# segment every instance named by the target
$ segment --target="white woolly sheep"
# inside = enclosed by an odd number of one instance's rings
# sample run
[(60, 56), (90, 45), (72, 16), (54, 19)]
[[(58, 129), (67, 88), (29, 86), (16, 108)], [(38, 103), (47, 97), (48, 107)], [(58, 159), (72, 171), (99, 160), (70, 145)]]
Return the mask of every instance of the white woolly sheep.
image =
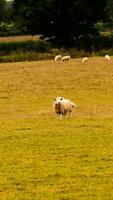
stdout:
[(62, 56), (60, 55), (56, 55), (58, 56), (55, 56), (54, 60), (56, 61), (61, 60)]
[(77, 107), (76, 104), (75, 104), (68, 99), (66, 99), (62, 97), (58, 97), (54, 99), (53, 108), (55, 112), (57, 115), (58, 116), (62, 116), (60, 117), (65, 116), (66, 116), (66, 115), (71, 113), (74, 107), (75, 109)]
[(63, 56), (61, 59), (61, 61), (68, 61), (72, 58), (68, 55), (67, 56)]
[(82, 63), (84, 63), (88, 61), (88, 57), (84, 57), (82, 60)]
[(112, 60), (111, 59), (109, 55), (105, 55), (105, 59), (108, 61)]

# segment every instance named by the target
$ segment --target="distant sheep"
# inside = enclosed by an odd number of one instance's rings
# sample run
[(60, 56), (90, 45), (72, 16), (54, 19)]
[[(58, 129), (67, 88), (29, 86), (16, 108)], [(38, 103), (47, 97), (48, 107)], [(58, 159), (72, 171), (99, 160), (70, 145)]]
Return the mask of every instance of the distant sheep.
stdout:
[(68, 55), (67, 56), (63, 56), (61, 59), (61, 61), (68, 61), (72, 58)]
[(112, 60), (111, 59), (109, 55), (105, 55), (105, 59), (108, 61)]
[(58, 116), (62, 116), (60, 117), (65, 116), (66, 116), (66, 115), (71, 113), (74, 107), (75, 109), (77, 107), (76, 104), (75, 104), (68, 99), (66, 99), (62, 97), (58, 97), (54, 99), (53, 107), (54, 111), (57, 115)]
[(56, 55), (58, 56), (55, 56), (54, 60), (56, 61), (61, 60), (62, 56), (60, 55)]
[(88, 57), (84, 57), (82, 60), (82, 63), (88, 62)]

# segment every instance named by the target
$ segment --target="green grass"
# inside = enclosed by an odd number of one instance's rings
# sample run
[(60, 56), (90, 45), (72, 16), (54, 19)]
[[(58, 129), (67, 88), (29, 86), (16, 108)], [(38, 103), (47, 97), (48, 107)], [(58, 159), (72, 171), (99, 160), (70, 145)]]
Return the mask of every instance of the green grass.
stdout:
[[(0, 199), (5, 200), (76, 200), (113, 200), (113, 93), (113, 62), (105, 62), (102, 57), (89, 58), (89, 62), (85, 64), (81, 64), (81, 59), (73, 59), (67, 63), (54, 63), (54, 61), (46, 61), (0, 64)], [(63, 96), (70, 99), (79, 106), (73, 113), (73, 118), (56, 119), (52, 109), (53, 99), (57, 96)]]

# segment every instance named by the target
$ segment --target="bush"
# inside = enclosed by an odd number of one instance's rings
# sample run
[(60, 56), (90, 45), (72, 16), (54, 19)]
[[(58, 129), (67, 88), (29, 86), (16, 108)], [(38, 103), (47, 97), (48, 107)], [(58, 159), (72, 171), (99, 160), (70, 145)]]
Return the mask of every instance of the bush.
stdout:
[(113, 54), (113, 49), (103, 49), (98, 52), (97, 53), (98, 56), (104, 56), (108, 54), (110, 56), (112, 56)]
[(12, 55), (0, 56), (0, 61), (1, 63), (6, 62), (12, 62), (27, 61), (31, 61), (36, 60), (34, 61), (53, 59), (53, 57), (52, 53), (45, 53), (29, 52), (21, 52), (17, 54), (18, 53), (14, 52), (13, 53)]
[(20, 31), (16, 30), (14, 31), (6, 31), (8, 32), (4, 31), (0, 32), (0, 37), (4, 37), (13, 36), (19, 36), (24, 34)]
[(8, 55), (13, 54), (11, 53), (15, 51), (18, 52), (30, 52), (28, 51), (40, 52), (45, 53), (43, 52), (48, 52), (50, 49), (51, 48), (49, 43), (45, 41), (41, 41), (41, 40), (36, 41), (28, 40), (30, 41), (14, 42), (4, 42), (0, 43), (0, 55)]

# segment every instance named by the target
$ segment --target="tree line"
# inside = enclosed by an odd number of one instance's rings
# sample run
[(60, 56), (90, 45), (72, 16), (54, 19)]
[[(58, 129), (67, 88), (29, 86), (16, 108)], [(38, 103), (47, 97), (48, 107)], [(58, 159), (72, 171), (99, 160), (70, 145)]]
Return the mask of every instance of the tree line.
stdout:
[(78, 39), (83, 38), (94, 38), (99, 36), (100, 32), (98, 24), (105, 24), (108, 29), (112, 30), (113, 22), (113, 0), (74, 0), (14, 0), (8, 1), (4, 0), (0, 0), (0, 25), (4, 22), (9, 23), (13, 23), (18, 30), (25, 34), (30, 34), (32, 35), (39, 34), (41, 38), (51, 41), (55, 45), (60, 48), (61, 46), (65, 46), (70, 47), (74, 45)]

